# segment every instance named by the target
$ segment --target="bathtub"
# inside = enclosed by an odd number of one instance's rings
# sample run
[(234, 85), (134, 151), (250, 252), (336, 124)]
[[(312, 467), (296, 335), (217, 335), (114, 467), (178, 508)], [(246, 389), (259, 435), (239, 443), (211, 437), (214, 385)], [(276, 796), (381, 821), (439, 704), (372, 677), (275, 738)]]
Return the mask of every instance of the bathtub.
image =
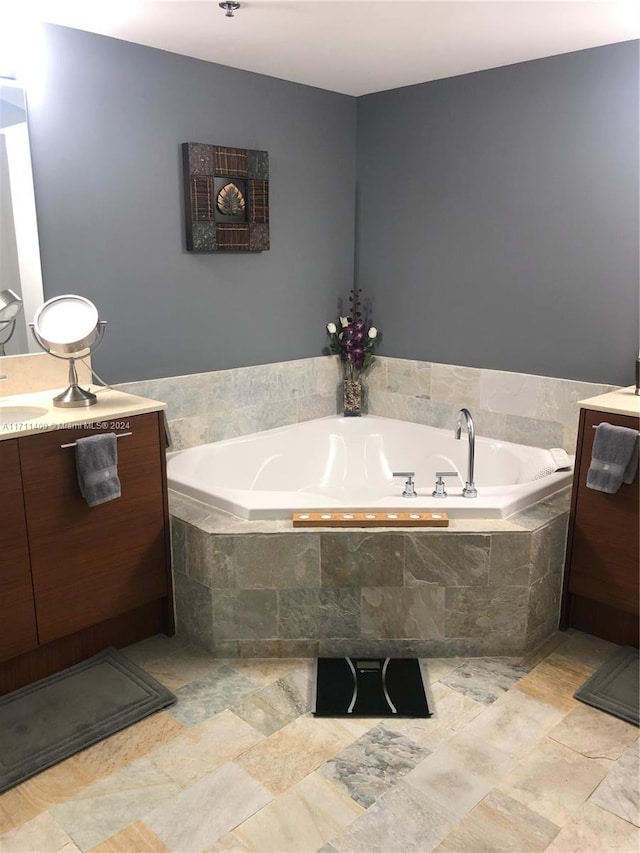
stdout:
[[(329, 417), (273, 429), (168, 454), (167, 471), (169, 488), (246, 519), (287, 519), (294, 511), (349, 509), (363, 511), (389, 509), (446, 511), (451, 518), (504, 518), (571, 484), (572, 468), (549, 473), (555, 462), (547, 450), (476, 436), (475, 465), (476, 498), (463, 498), (462, 491), (467, 473), (468, 441), (466, 434), (457, 442), (452, 431), (370, 415), (357, 418)], [(404, 479), (391, 476), (396, 471), (415, 471), (416, 498), (403, 498)], [(445, 479), (447, 498), (433, 498), (437, 471), (456, 471), (456, 476)], [(573, 456), (566, 459), (572, 466)]]

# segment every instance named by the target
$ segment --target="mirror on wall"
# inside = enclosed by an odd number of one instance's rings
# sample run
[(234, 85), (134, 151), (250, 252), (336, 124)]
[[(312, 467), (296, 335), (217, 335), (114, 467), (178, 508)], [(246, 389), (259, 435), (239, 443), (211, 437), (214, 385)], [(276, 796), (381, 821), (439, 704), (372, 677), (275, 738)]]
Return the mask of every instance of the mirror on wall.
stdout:
[(27, 119), (26, 97), (24, 89), (11, 80), (1, 79), (0, 84), (0, 291), (10, 290), (19, 295), (23, 303), (22, 311), (17, 315), (15, 331), (6, 345), (6, 355), (13, 355), (41, 351), (28, 327), (37, 309), (44, 300), (31, 159)]

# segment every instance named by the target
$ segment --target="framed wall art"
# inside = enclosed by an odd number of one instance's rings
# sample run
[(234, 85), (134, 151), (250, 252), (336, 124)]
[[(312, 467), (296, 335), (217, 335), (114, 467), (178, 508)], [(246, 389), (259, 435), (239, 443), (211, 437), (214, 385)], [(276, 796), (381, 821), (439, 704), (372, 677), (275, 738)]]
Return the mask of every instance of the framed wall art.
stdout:
[(259, 252), (270, 249), (269, 224), (269, 160), (267, 151), (226, 147), (210, 144), (188, 142), (182, 144), (185, 203), (186, 247), (188, 251), (205, 253), (218, 252)]

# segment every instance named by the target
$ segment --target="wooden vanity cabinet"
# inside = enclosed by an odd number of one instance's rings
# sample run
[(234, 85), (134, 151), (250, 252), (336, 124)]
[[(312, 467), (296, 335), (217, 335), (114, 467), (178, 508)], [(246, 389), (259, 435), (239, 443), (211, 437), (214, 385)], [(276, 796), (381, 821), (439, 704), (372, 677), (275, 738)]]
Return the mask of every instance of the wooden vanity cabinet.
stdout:
[(0, 469), (2, 480), (0, 492), (0, 662), (37, 648), (38, 641), (24, 506), (18, 446), (17, 439), (0, 441)]
[[(12, 577), (22, 565), (20, 578), (27, 576), (31, 600), (31, 630), (37, 630), (37, 644), (33, 632), (0, 668), (0, 694), (73, 664), (109, 645), (120, 647), (160, 632), (173, 634), (173, 618), (163, 412), (152, 412), (118, 419), (91, 427), (56, 429), (0, 443), (13, 445), (13, 453), (19, 460), (15, 484), (20, 487), (23, 531), (22, 543), (28, 542), (27, 563), (13, 563)], [(90, 508), (78, 488), (73, 442), (101, 432), (116, 432), (121, 497)]]
[(623, 484), (615, 494), (608, 494), (587, 488), (586, 483), (597, 425), (604, 422), (638, 430), (640, 422), (637, 417), (581, 408), (567, 548), (560, 628), (572, 627), (622, 645), (638, 646), (640, 550), (640, 492), (638, 474), (632, 484)]

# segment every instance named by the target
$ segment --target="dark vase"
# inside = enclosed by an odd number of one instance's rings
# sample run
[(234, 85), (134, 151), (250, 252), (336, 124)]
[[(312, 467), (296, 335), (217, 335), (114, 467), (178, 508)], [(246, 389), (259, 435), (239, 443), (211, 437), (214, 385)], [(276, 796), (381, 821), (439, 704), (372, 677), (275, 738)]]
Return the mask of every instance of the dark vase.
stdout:
[(360, 416), (362, 411), (362, 385), (359, 379), (353, 380), (345, 379), (343, 383), (343, 412), (345, 417), (353, 417)]

